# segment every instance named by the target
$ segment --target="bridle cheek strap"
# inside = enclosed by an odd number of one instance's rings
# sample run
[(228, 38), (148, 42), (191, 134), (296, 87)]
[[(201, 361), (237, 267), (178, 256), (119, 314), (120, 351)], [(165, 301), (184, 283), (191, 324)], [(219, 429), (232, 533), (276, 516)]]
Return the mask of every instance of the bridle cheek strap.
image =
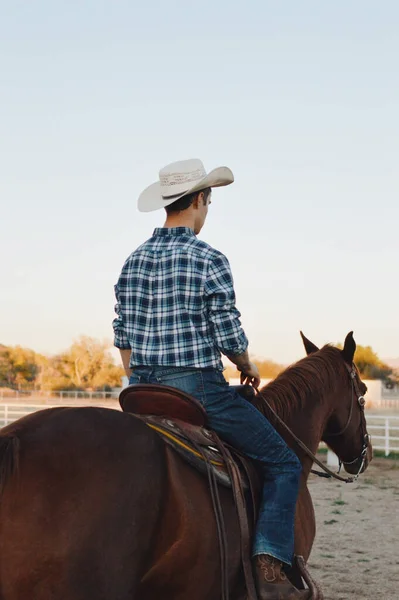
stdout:
[(353, 464), (360, 461), (360, 466), (358, 472), (354, 477), (354, 481), (357, 480), (364, 466), (366, 459), (368, 447), (370, 443), (370, 437), (367, 431), (365, 415), (364, 416), (365, 399), (360, 390), (357, 379), (356, 367), (353, 364), (351, 368), (345, 364), (352, 382), (352, 393), (350, 411), (348, 419), (346, 424), (340, 432), (324, 435), (325, 438), (337, 437), (343, 434), (347, 430), (352, 418), (354, 404), (354, 392), (357, 398), (357, 403), (361, 412), (362, 442), (362, 450), (360, 455), (351, 461), (341, 461), (339, 458), (339, 467), (338, 474), (341, 470), (342, 464), (347, 465)]
[[(348, 420), (344, 428), (339, 433), (331, 434), (324, 437), (337, 437), (343, 434), (349, 426), (353, 414), (354, 396), (354, 392), (356, 393), (358, 404), (362, 413), (361, 417), (362, 423), (363, 445), (361, 455), (350, 462), (346, 462), (339, 460), (339, 472), (335, 473), (322, 463), (298, 437), (293, 432), (277, 414), (271, 406), (265, 397), (257, 388), (256, 390), (257, 394), (262, 400), (277, 421), (303, 451), (308, 456), (312, 459), (313, 462), (323, 469), (324, 473), (311, 469), (311, 472), (320, 476), (328, 478), (333, 478), (346, 483), (352, 483), (357, 480), (364, 466), (366, 459), (367, 451), (370, 441), (370, 437), (367, 432), (364, 413), (365, 398), (361, 393), (356, 378), (356, 370), (354, 364), (351, 368), (345, 364), (348, 370), (351, 379), (352, 387), (352, 392), (350, 412)], [(357, 474), (352, 477), (343, 477), (339, 474), (342, 464), (352, 464), (361, 459), (361, 464)]]

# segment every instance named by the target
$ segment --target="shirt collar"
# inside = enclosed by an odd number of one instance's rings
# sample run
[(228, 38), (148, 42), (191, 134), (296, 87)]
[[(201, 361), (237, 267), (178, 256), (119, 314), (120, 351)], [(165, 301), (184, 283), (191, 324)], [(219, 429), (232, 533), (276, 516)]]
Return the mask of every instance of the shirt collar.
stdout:
[(165, 227), (161, 228), (155, 228), (152, 236), (162, 236), (160, 237), (171, 236), (184, 235), (195, 236), (194, 232), (191, 228), (187, 227), (176, 227), (168, 228)]

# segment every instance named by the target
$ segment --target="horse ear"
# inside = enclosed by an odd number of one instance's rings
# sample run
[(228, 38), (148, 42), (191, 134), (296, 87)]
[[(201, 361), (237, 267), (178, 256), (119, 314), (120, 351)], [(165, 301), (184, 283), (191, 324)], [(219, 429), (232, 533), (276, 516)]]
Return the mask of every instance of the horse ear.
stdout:
[(353, 331), (350, 331), (346, 337), (343, 350), (341, 351), (344, 359), (349, 365), (352, 365), (354, 356), (356, 349), (356, 345), (355, 341), (353, 337)]
[(300, 331), (300, 334), (306, 351), (307, 355), (309, 355), (318, 351), (320, 349), (305, 337), (302, 331)]

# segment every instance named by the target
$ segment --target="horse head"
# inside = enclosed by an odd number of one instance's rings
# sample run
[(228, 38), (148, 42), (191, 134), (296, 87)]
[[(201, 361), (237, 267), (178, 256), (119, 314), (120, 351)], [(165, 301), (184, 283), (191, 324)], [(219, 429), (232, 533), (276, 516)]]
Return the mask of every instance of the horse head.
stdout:
[(320, 349), (300, 332), (307, 355), (319, 355), (334, 352), (339, 359), (336, 363), (340, 371), (341, 377), (335, 378), (335, 385), (331, 395), (332, 401), (330, 405), (330, 410), (327, 414), (321, 438), (326, 444), (338, 457), (347, 472), (351, 474), (357, 474), (365, 470), (372, 458), (372, 448), (367, 428), (364, 410), (367, 387), (361, 379), (359, 372), (353, 360), (356, 349), (356, 344), (351, 331), (347, 334), (342, 351), (329, 345)]

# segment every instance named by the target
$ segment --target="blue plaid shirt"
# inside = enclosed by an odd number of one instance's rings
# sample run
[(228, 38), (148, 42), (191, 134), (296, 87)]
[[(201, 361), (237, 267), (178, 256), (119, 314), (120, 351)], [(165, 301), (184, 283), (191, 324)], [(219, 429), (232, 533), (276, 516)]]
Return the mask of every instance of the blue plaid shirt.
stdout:
[(122, 349), (131, 349), (130, 366), (171, 366), (203, 368), (210, 367), (222, 370), (221, 353), (229, 356), (241, 354), (247, 349), (248, 342), (239, 320), (240, 314), (235, 305), (235, 296), (231, 271), (227, 258), (223, 254), (197, 238), (192, 229), (185, 227), (155, 229), (152, 237), (131, 254), (125, 263), (115, 289), (117, 302), (115, 309), (118, 316), (113, 322), (115, 336), (114, 345)]

